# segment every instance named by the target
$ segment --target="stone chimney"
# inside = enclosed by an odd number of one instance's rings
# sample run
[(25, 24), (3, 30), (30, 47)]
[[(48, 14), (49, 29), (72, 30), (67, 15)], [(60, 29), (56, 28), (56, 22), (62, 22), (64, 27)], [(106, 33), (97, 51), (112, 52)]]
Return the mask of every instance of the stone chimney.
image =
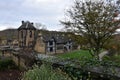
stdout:
[(24, 21), (22, 21), (22, 24), (24, 24)]
[(31, 24), (33, 25), (33, 21)]

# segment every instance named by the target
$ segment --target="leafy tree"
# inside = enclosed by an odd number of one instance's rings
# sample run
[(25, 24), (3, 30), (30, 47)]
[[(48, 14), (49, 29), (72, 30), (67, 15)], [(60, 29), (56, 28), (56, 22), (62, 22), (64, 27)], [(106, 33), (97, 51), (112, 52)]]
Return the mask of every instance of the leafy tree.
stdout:
[(71, 37), (71, 39), (75, 41), (75, 45), (78, 46), (80, 46), (80, 49), (85, 49), (85, 47), (86, 47), (88, 43), (85, 37), (80, 35), (74, 35), (74, 33)]
[(65, 28), (70, 29), (76, 34), (78, 34), (84, 36), (89, 44), (88, 48), (92, 56), (95, 56), (98, 60), (99, 56), (98, 55), (103, 47), (104, 47), (104, 45), (111, 37), (116, 31), (119, 27), (117, 26), (119, 22), (118, 21), (114, 22), (113, 11), (115, 11), (115, 6), (113, 4), (109, 3), (108, 4), (101, 1), (93, 2), (92, 0), (86, 1), (83, 2), (79, 0), (75, 0), (74, 5), (65, 13), (67, 13), (66, 15), (66, 19), (63, 21), (60, 22), (64, 25), (65, 25)]

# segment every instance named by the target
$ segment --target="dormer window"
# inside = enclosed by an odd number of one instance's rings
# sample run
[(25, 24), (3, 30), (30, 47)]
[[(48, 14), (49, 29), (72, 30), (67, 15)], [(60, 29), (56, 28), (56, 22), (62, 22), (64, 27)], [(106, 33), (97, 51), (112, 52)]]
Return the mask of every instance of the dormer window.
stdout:
[(30, 35), (30, 39), (32, 36), (32, 31), (30, 31), (29, 33)]
[(53, 45), (53, 41), (51, 41), (50, 40), (49, 45)]

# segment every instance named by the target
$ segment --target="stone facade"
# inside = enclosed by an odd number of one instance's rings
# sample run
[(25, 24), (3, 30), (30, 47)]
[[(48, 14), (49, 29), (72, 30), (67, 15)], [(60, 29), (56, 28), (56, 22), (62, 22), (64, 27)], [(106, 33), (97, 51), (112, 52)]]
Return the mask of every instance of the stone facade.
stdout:
[(38, 38), (37, 38), (35, 46), (34, 50), (35, 48), (35, 51), (42, 53), (45, 53), (45, 44), (41, 36)]
[(17, 47), (19, 43), (17, 39), (13, 40), (12, 43), (13, 47)]
[(24, 48), (26, 47), (29, 48), (27, 47), (32, 48), (34, 46), (35, 38), (35, 32), (36, 28), (32, 25), (34, 24), (29, 22), (30, 21), (25, 21), (27, 22), (22, 21), (22, 25), (18, 28), (18, 36), (19, 42), (19, 46), (23, 48), (24, 46)]
[(26, 21), (22, 21), (22, 25), (18, 28), (18, 33), (19, 47), (24, 48), (22, 49), (28, 48), (26, 49), (36, 50), (34, 51), (46, 54), (51, 54), (60, 53), (64, 53), (66, 51), (71, 51), (72, 49), (72, 41), (70, 37), (69, 36), (71, 35), (64, 32), (51, 31), (43, 30), (39, 31), (37, 35), (36, 34), (36, 29), (33, 24), (34, 23), (30, 23), (29, 21), (24, 22)]
[(7, 45), (7, 40), (2, 40), (1, 45)]
[(72, 39), (71, 41), (70, 36), (69, 38), (67, 34), (66, 36), (64, 32), (49, 31), (45, 31), (43, 32), (41, 31), (38, 36), (36, 41), (35, 48), (34, 47), (35, 51), (46, 54), (50, 54), (63, 53), (67, 51), (71, 51), (72, 49)]

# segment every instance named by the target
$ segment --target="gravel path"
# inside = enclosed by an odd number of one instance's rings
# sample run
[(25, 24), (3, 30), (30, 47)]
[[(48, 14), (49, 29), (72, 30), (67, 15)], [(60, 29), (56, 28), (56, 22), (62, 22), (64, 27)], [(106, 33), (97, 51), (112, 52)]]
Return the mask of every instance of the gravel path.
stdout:
[(55, 56), (48, 55), (42, 54), (38, 54), (38, 58), (41, 59), (51, 58), (55, 58)]

